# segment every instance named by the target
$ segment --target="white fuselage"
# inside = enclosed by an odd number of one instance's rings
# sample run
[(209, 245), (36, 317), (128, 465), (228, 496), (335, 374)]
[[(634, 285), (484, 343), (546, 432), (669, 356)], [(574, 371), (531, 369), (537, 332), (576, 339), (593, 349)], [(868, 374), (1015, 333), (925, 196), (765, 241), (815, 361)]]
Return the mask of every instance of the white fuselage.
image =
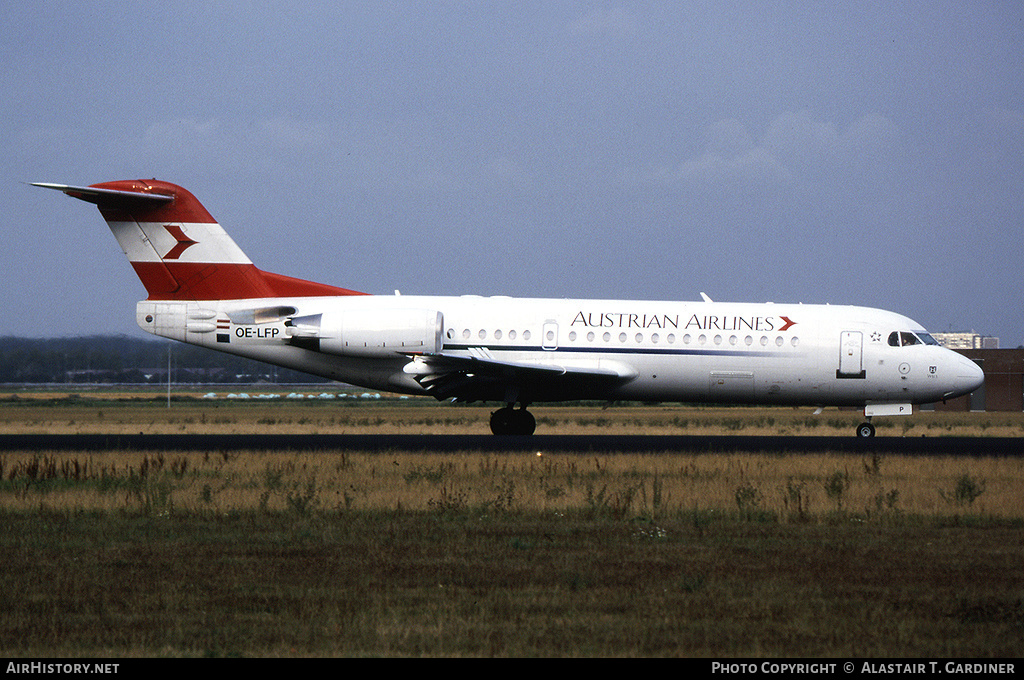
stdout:
[[(416, 367), (421, 355), (476, 357), (501, 364), (600, 372), (618, 377), (610, 382), (568, 381), (518, 393), (511, 401), (533, 402), (576, 399), (859, 406), (930, 403), (968, 393), (981, 383), (981, 370), (965, 357), (933, 344), (921, 326), (905, 316), (872, 308), (824, 305), (503, 298), (496, 297), (377, 296), (373, 295), (189, 302), (144, 301), (138, 304), (138, 323), (147, 332), (361, 386), (409, 394), (427, 394)], [(476, 396), (502, 402), (503, 394), (484, 392)]]
[(981, 369), (963, 356), (938, 346), (919, 324), (904, 316), (876, 309), (841, 306), (721, 303), (687, 302), (403, 296), (377, 296), (259, 270), (195, 197), (181, 186), (155, 179), (110, 181), (85, 187), (47, 183), (36, 184), (96, 205), (150, 296), (137, 307), (137, 323), (150, 333), (369, 388), (455, 400), (504, 402), (505, 407), (491, 414), (493, 434), (532, 434), (537, 423), (525, 408), (536, 401), (619, 400), (861, 406), (868, 421), (857, 428), (858, 437), (874, 436), (873, 415), (909, 415), (913, 406), (967, 394), (984, 383)]

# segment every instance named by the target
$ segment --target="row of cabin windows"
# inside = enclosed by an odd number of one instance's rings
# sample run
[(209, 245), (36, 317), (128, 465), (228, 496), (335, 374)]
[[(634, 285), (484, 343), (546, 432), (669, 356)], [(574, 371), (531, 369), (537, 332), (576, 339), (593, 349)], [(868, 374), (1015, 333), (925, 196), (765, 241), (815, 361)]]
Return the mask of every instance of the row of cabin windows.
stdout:
[[(705, 345), (711, 342), (715, 345), (721, 345), (727, 342), (731, 346), (738, 346), (740, 342), (749, 347), (755, 344), (755, 338), (749, 334), (741, 339), (739, 335), (733, 335), (726, 337), (719, 334), (712, 337), (702, 334), (695, 337), (687, 333), (682, 336), (682, 343), (688, 345), (695, 341), (699, 345)], [(658, 344), (662, 339), (659, 333), (652, 333), (649, 337), (649, 341), (653, 344)], [(771, 342), (769, 336), (762, 335), (759, 340), (760, 346), (767, 347)], [(673, 333), (669, 333), (664, 340), (669, 344), (676, 344), (677, 336)], [(775, 346), (782, 347), (786, 341), (784, 336), (775, 336)], [(618, 342), (625, 343), (629, 337), (627, 333), (622, 332), (618, 334)], [(586, 334), (586, 340), (593, 343), (596, 339), (595, 333), (591, 331)], [(636, 333), (634, 339), (636, 343), (642, 343), (645, 337), (643, 333)], [(612, 338), (612, 333), (604, 332), (601, 339), (605, 342), (610, 342)], [(795, 348), (799, 343), (799, 338), (795, 336), (790, 339), (790, 344)], [(577, 334), (572, 330), (569, 334), (569, 342), (577, 341)]]
[[(495, 330), (492, 336), (494, 340), (502, 340), (505, 336), (509, 340), (516, 340), (518, 336), (517, 331), (513, 330), (508, 331), (507, 335), (501, 330)], [(474, 333), (469, 329), (462, 330), (462, 338), (466, 340), (472, 339)], [(532, 337), (529, 329), (522, 332), (522, 341), (528, 341)], [(487, 339), (487, 331), (482, 329), (477, 332), (477, 337), (481, 340)], [(454, 329), (449, 329), (447, 332), (448, 339), (454, 339), (455, 335)], [(549, 331), (550, 339), (553, 340), (553, 332)]]
[[(694, 336), (688, 333), (681, 336), (682, 343), (688, 345), (695, 342), (699, 345), (705, 345), (710, 342), (719, 346), (727, 343), (731, 346), (739, 346), (741, 342), (749, 348), (755, 344), (755, 337), (749, 334), (742, 338), (736, 335), (726, 337), (720, 334), (710, 337), (705, 334)], [(505, 338), (511, 341), (520, 337), (514, 329), (506, 333), (501, 330), (494, 330), (491, 336), (495, 341)], [(651, 344), (659, 344), (662, 340), (660, 333), (652, 333), (648, 338)], [(663, 339), (669, 344), (676, 344), (678, 337), (673, 333), (669, 333)], [(762, 335), (757, 341), (763, 347), (767, 347), (772, 341), (768, 336)], [(464, 340), (471, 340), (475, 334), (469, 329), (464, 329), (461, 334)], [(786, 341), (784, 336), (779, 335), (774, 338), (775, 346), (782, 347)], [(602, 342), (609, 343), (614, 339), (612, 333), (605, 332), (601, 336)], [(627, 342), (630, 336), (625, 332), (620, 332), (616, 339), (621, 343)], [(588, 342), (595, 342), (598, 338), (594, 331), (589, 331), (585, 337)], [(475, 335), (480, 340), (486, 340), (488, 336), (487, 330), (481, 329)], [(567, 338), (571, 343), (580, 339), (576, 331), (570, 331)], [(555, 339), (554, 330), (547, 330), (546, 342), (553, 343)], [(643, 343), (645, 338), (644, 333), (636, 333), (633, 338), (636, 343)], [(532, 333), (526, 330), (521, 333), (522, 341), (529, 341)], [(799, 337), (793, 336), (789, 341), (792, 347), (799, 346)], [(455, 329), (449, 329), (446, 336), (450, 339), (455, 339)]]

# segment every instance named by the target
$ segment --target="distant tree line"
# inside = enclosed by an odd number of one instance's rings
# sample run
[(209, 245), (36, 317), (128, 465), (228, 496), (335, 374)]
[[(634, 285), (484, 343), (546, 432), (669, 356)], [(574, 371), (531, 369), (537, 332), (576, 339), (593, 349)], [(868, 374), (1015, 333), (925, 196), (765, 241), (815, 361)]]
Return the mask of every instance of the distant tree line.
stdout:
[(170, 352), (171, 381), (175, 383), (250, 383), (263, 381), (282, 383), (328, 381), (307, 374), (185, 344), (168, 341), (135, 338), (120, 335), (46, 339), (0, 337), (0, 383), (58, 383), (167, 384), (168, 356)]

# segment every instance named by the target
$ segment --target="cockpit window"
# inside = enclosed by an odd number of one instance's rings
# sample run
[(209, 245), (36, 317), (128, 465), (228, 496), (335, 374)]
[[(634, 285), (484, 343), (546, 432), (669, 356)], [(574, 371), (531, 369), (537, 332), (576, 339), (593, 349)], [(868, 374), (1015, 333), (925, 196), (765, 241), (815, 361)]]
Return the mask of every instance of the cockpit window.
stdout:
[(900, 334), (901, 342), (902, 346), (906, 346), (918, 344), (922, 344), (920, 340), (912, 333), (906, 332), (901, 332)]
[(897, 347), (922, 344), (935, 345), (939, 345), (929, 334), (922, 332), (916, 334), (904, 331), (893, 331), (888, 337), (888, 343), (890, 346)]

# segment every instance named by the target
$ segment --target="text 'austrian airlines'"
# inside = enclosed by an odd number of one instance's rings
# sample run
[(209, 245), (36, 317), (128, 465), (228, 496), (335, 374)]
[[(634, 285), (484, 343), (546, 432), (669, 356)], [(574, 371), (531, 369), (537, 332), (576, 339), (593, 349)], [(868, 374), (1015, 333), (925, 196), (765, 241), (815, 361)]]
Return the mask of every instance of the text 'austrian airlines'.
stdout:
[(537, 401), (618, 400), (862, 407), (867, 421), (857, 428), (858, 436), (874, 436), (873, 416), (911, 414), (913, 406), (966, 395), (983, 385), (982, 369), (964, 356), (939, 346), (919, 324), (894, 312), (852, 306), (728, 303), (694, 302), (367, 295), (351, 290), (259, 270), (192, 194), (177, 185), (155, 180), (124, 180), (83, 187), (35, 183), (97, 205), (149, 294), (137, 307), (137, 324), (153, 334), (364, 387), (447, 400), (504, 402), (490, 418), (494, 434), (532, 434), (536, 421), (526, 408)]

